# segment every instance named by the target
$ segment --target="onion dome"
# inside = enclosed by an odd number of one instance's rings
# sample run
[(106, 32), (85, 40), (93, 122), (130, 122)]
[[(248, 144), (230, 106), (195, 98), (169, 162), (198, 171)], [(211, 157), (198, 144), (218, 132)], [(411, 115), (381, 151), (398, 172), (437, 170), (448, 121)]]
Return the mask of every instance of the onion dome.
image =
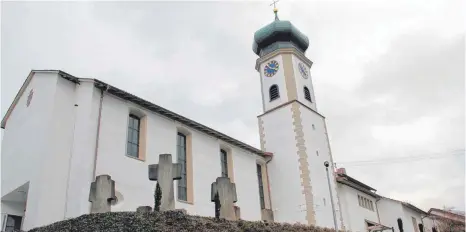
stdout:
[(307, 36), (300, 32), (297, 28), (292, 25), (290, 21), (282, 21), (278, 18), (276, 9), (274, 9), (275, 15), (275, 20), (271, 23), (262, 28), (255, 32), (254, 37), (253, 50), (258, 56), (262, 56), (280, 48), (295, 48), (304, 53), (309, 46), (309, 40)]

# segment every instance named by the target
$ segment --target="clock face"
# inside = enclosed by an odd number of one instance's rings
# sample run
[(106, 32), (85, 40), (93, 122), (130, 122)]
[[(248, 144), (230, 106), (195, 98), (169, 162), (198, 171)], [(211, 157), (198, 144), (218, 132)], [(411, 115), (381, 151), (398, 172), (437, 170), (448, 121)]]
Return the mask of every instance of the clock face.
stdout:
[(271, 77), (276, 74), (279, 69), (279, 65), (277, 61), (273, 60), (266, 64), (266, 66), (264, 68), (264, 75), (268, 77)]
[(303, 78), (307, 79), (309, 75), (309, 71), (307, 67), (302, 63), (300, 62), (298, 65), (299, 70)]

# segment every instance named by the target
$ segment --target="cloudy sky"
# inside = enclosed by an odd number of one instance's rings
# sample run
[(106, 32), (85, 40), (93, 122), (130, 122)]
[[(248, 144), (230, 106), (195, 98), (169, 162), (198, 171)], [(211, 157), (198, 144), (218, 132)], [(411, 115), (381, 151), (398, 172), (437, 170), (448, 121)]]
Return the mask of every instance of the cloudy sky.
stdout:
[[(311, 72), (319, 111), (326, 116), (334, 159), (338, 167), (346, 167), (348, 174), (376, 188), (380, 194), (413, 203), (423, 208), (453, 206), (464, 210), (465, 177), (464, 134), (465, 101), (464, 90), (465, 62), (464, 11), (462, 0), (358, 0), (324, 0), (300, 1), (282, 0), (279, 4), (279, 18), (289, 20), (310, 38), (310, 47), (306, 54), (314, 63)], [(1, 110), (3, 116), (30, 69), (60, 69), (78, 77), (97, 78), (258, 147), (259, 143), (257, 115), (261, 114), (260, 78), (254, 68), (256, 57), (252, 50), (253, 32), (274, 20), (269, 1), (220, 2), (147, 2), (135, 3), (113, 2), (51, 2), (47, 3), (27, 2), (2, 2), (1, 18)]]

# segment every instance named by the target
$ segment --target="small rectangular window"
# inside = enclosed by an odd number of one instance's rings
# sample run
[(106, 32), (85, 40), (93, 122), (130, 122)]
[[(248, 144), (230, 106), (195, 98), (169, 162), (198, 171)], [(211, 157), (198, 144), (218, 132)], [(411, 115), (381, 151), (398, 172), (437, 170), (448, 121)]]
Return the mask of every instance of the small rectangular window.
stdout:
[(262, 179), (262, 168), (260, 164), (257, 164), (257, 173), (259, 188), (260, 203), (261, 209), (265, 209), (265, 205), (264, 190)]
[(220, 148), (220, 152), (221, 168), (221, 176), (224, 177), (228, 177), (228, 165), (227, 152), (225, 150), (221, 149)]
[(369, 210), (374, 211), (374, 205), (373, 201), (359, 195), (358, 196), (358, 200), (359, 206), (360, 206)]
[(139, 148), (140, 118), (134, 115), (130, 114), (129, 117), (128, 129), (127, 148), (127, 155), (130, 156), (138, 158), (139, 156)]

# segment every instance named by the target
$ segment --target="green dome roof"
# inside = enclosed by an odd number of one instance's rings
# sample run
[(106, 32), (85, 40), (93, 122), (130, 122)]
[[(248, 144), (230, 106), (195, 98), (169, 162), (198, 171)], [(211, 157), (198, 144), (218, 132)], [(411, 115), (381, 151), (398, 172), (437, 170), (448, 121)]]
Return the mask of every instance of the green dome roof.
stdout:
[(253, 51), (260, 56), (264, 55), (264, 53), (268, 53), (279, 48), (288, 47), (294, 47), (299, 49), (304, 53), (309, 46), (309, 40), (307, 36), (302, 33), (288, 21), (281, 21), (276, 17), (275, 21), (269, 24), (257, 31), (254, 35)]

